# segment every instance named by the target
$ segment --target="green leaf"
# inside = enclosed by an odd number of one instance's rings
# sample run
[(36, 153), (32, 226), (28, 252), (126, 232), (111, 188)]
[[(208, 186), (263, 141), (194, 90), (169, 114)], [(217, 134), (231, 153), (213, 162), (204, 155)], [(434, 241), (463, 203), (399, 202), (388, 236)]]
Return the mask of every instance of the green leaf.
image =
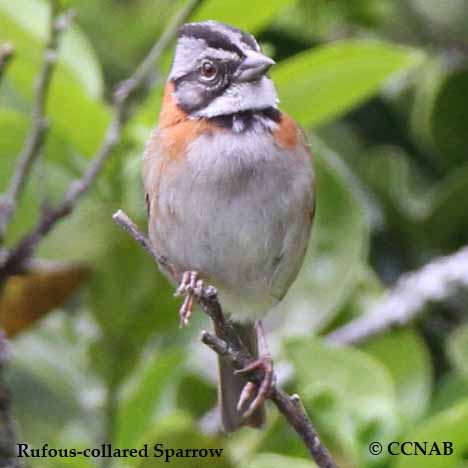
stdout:
[[(6, 187), (8, 178), (13, 174), (14, 167), (21, 151), (32, 123), (29, 117), (20, 112), (10, 109), (2, 109), (0, 112), (0, 132), (4, 135), (8, 135), (8, 138), (3, 138), (0, 142), (0, 187)], [(64, 166), (70, 166), (70, 162), (72, 155), (64, 136), (57, 128), (52, 128), (49, 132), (44, 147), (44, 159), (59, 163)]]
[(436, 415), (424, 421), (415, 429), (401, 439), (403, 441), (417, 441), (423, 444), (427, 440), (429, 448), (435, 441), (442, 452), (444, 440), (453, 443), (454, 452), (448, 456), (403, 456), (393, 457), (392, 468), (438, 468), (460, 468), (466, 465), (466, 455), (468, 448), (468, 440), (466, 436), (466, 423), (468, 419), (468, 399), (439, 414)]
[[(7, 39), (12, 41), (17, 52), (16, 57), (26, 55), (32, 56), (46, 40), (48, 32), (49, 10), (47, 3), (35, 0), (16, 0), (12, 2), (8, 0), (0, 0), (0, 42)], [(90, 44), (87, 39), (78, 28), (74, 27), (64, 36), (60, 51), (61, 59), (67, 68), (77, 79), (90, 96), (96, 98), (101, 97), (103, 90), (103, 80), (98, 61)], [(4, 29), (6, 21), (14, 23), (23, 34), (15, 34), (11, 28)], [(29, 39), (28, 44), (24, 42)]]
[(447, 351), (449, 358), (457, 372), (468, 382), (468, 325), (462, 325), (457, 328), (448, 339), (447, 347)]
[(311, 461), (302, 458), (294, 457), (287, 457), (271, 453), (263, 453), (254, 457), (251, 461), (247, 463), (247, 468), (269, 468), (273, 467), (278, 468), (310, 468), (317, 465), (311, 463)]
[(464, 148), (468, 143), (463, 122), (468, 118), (466, 97), (468, 90), (467, 84), (468, 74), (468, 68), (463, 64), (455, 66), (444, 57), (428, 65), (425, 70), (425, 74), (421, 77), (421, 85), (417, 88), (415, 104), (413, 112), (413, 123), (415, 135), (420, 137), (423, 144), (429, 149), (435, 150), (441, 157), (442, 164), (447, 165), (461, 163), (466, 160)]
[(20, 149), (25, 137), (26, 138), (28, 121), (21, 113), (2, 109), (0, 112), (0, 134), (5, 136), (8, 135), (8, 138), (0, 138), (0, 187), (5, 188), (15, 168), (16, 156)]
[(337, 451), (346, 453), (346, 460), (354, 460), (356, 466), (364, 466), (364, 461), (370, 461), (367, 444), (375, 440), (381, 441), (390, 440), (395, 434), (397, 423), (395, 389), (391, 376), (383, 365), (364, 352), (349, 348), (334, 348), (320, 340), (313, 340), (309, 338), (292, 342), (287, 347), (287, 353), (290, 357), (297, 373), (299, 393), (307, 410), (322, 436), (333, 441), (331, 447), (338, 447)]
[(164, 405), (164, 392), (173, 385), (173, 378), (180, 372), (180, 368), (183, 358), (182, 350), (175, 351), (165, 350), (164, 355), (158, 354), (145, 364), (143, 368), (137, 368), (129, 388), (119, 405), (116, 420), (116, 428), (115, 445), (121, 447), (134, 447), (140, 442), (144, 442), (143, 437), (162, 413), (161, 409)]
[(275, 15), (276, 15), (288, 5), (294, 3), (296, 0), (270, 0), (267, 2), (253, 2), (249, 0), (208, 0), (196, 11), (193, 21), (215, 20), (229, 24), (252, 33), (259, 31), (266, 27)]
[(152, 468), (166, 461), (164, 454), (154, 451), (155, 445), (159, 444), (159, 450), (179, 449), (183, 450), (188, 449), (192, 449), (221, 450), (220, 456), (195, 457), (191, 456), (190, 458), (178, 456), (174, 452), (172, 457), (168, 459), (171, 467), (180, 468), (185, 468), (188, 466), (207, 466), (215, 468), (233, 468), (229, 453), (226, 448), (222, 445), (222, 439), (203, 435), (198, 427), (191, 418), (182, 413), (172, 413), (164, 418), (160, 419), (152, 432), (147, 434), (144, 439), (148, 442), (148, 458), (142, 459), (137, 466), (140, 468)]
[[(213, 404), (216, 400), (216, 390), (214, 386), (209, 384), (206, 379), (203, 379), (200, 375), (193, 373), (186, 373), (182, 378), (179, 387), (177, 397), (177, 407), (188, 412), (196, 417), (202, 418), (208, 411), (212, 409)], [(190, 392), (187, 392), (187, 388), (190, 388)]]
[(55, 125), (66, 135), (77, 150), (82, 154), (89, 157), (93, 155), (97, 150), (101, 142), (110, 119), (110, 112), (107, 106), (102, 103), (92, 99), (87, 95), (76, 85), (70, 81), (66, 81), (59, 76), (54, 79), (51, 89), (48, 106), (48, 112), (51, 116), (53, 125)]
[[(133, 368), (149, 337), (157, 335), (168, 337), (178, 328), (177, 304), (168, 281), (158, 272), (151, 257), (129, 236), (113, 224), (113, 233), (103, 247), (100, 258), (95, 267), (95, 273), (91, 281), (90, 308), (101, 330), (101, 334), (91, 352), (96, 370), (109, 382), (114, 384), (122, 380)], [(107, 287), (111, 272), (113, 288)], [(129, 272), (133, 273), (129, 290)], [(172, 338), (175, 342), (180, 334)], [(109, 207), (108, 213), (115, 212)]]
[(399, 237), (399, 241), (410, 248), (416, 243), (420, 246), (447, 250), (455, 248), (464, 243), (465, 233), (468, 228), (468, 222), (463, 204), (458, 201), (468, 196), (468, 164), (463, 164), (436, 183), (423, 176), (419, 167), (414, 162), (414, 158), (397, 147), (377, 146), (368, 154), (359, 173), (378, 197), (380, 205), (384, 212), (386, 222)]
[(432, 366), (429, 352), (424, 341), (417, 332), (411, 329), (406, 329), (392, 332), (383, 336), (376, 337), (361, 348), (371, 355), (383, 364), (393, 377), (397, 394), (398, 404), (398, 409), (402, 417), (409, 422), (423, 416), (429, 404), (432, 388)]
[(457, 248), (466, 242), (466, 234), (468, 227), (468, 221), (464, 204), (459, 202), (468, 196), (468, 164), (465, 163), (453, 170), (429, 192), (426, 196), (426, 201), (429, 205), (428, 213), (421, 225), (422, 239), (430, 240), (433, 245), (440, 249), (442, 246), (446, 246), (445, 250)]
[(313, 144), (312, 152), (315, 156), (317, 205), (315, 218), (310, 245), (302, 268), (297, 279), (283, 301), (274, 312), (278, 318), (284, 320), (283, 328), (284, 332), (303, 333), (325, 326), (335, 315), (352, 292), (359, 278), (363, 263), (367, 255), (369, 240), (369, 228), (357, 182), (341, 159), (316, 139), (312, 138)]
[(465, 378), (461, 376), (453, 371), (443, 377), (438, 383), (438, 387), (433, 398), (431, 403), (430, 414), (432, 415), (447, 409), (455, 404), (464, 400), (468, 394), (468, 382)]
[(347, 40), (326, 45), (304, 52), (281, 63), (272, 69), (271, 75), (278, 88), (282, 107), (292, 115), (304, 126), (318, 126), (358, 105), (377, 92), (387, 79), (396, 73), (406, 71), (422, 62), (423, 55), (415, 49), (405, 48), (392, 44), (380, 42)]
[(18, 421), (20, 431), (24, 440), (33, 445), (40, 446), (55, 439), (58, 435), (69, 422), (79, 418), (82, 412), (79, 400), (79, 392), (87, 388), (88, 383), (80, 370), (78, 356), (67, 341), (61, 336), (56, 336), (46, 333), (40, 334), (25, 334), (15, 340), (13, 358), (8, 367), (8, 387), (14, 396), (13, 401), (14, 413)]
[[(102, 80), (100, 70), (89, 46), (84, 37), (77, 32), (70, 31), (66, 34), (51, 85), (47, 109), (53, 127), (60, 130), (80, 153), (90, 156), (95, 152), (101, 140), (110, 117), (109, 109), (101, 102)], [(26, 2), (27, 6), (20, 7), (26, 1), (12, 2), (0, 0), (0, 42), (9, 41), (15, 45), (16, 54), (0, 88), (0, 99), (5, 100), (8, 106), (22, 111), (29, 110), (32, 106), (34, 83), (41, 62), (47, 26), (47, 8), (42, 2), (30, 1)], [(69, 154), (64, 150), (60, 159), (64, 160)]]
[(402, 222), (402, 218), (407, 219), (409, 223), (413, 221), (418, 222), (425, 218), (434, 202), (430, 189), (418, 172), (418, 168), (414, 164), (411, 157), (398, 147), (388, 146), (376, 146), (367, 155), (368, 162), (362, 164), (363, 168), (362, 176), (372, 188), (389, 218), (387, 221), (394, 224)]
[(357, 281), (349, 298), (342, 304), (338, 313), (334, 319), (321, 333), (325, 335), (330, 332), (352, 320), (362, 315), (364, 311), (369, 310), (376, 305), (381, 298), (384, 288), (376, 273), (370, 265), (363, 263), (361, 271), (356, 271)]

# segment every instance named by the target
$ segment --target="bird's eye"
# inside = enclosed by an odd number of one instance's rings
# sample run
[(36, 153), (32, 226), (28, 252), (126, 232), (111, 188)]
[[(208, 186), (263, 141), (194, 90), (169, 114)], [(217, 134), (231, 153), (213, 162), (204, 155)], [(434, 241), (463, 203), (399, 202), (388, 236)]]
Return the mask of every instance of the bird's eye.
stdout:
[(200, 72), (203, 78), (210, 80), (214, 78), (215, 78), (218, 73), (218, 68), (213, 62), (209, 61), (204, 61), (201, 65)]

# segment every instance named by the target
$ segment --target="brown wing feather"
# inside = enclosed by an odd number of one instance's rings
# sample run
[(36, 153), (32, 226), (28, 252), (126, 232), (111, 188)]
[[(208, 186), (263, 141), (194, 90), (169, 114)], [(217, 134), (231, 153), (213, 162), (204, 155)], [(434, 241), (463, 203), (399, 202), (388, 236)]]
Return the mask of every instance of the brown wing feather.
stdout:
[[(304, 205), (304, 221), (302, 229), (302, 237), (288, 247), (293, 251), (283, 251), (278, 264), (278, 268), (272, 278), (272, 283), (275, 283), (277, 277), (283, 276), (286, 282), (279, 281), (279, 288), (276, 293), (278, 299), (282, 299), (299, 272), (305, 255), (315, 214), (315, 184), (312, 176), (309, 192), (305, 194)], [(283, 148), (290, 151), (297, 150), (297, 158), (303, 158), (305, 164), (308, 165), (312, 162), (312, 155), (306, 134), (298, 124), (291, 117), (282, 112), (280, 121), (276, 130), (273, 134), (274, 139), (277, 144)], [(289, 262), (285, 265), (281, 260), (286, 257), (289, 257)], [(296, 260), (291, 260), (291, 256), (296, 258)], [(303, 247), (298, 249), (298, 246)]]

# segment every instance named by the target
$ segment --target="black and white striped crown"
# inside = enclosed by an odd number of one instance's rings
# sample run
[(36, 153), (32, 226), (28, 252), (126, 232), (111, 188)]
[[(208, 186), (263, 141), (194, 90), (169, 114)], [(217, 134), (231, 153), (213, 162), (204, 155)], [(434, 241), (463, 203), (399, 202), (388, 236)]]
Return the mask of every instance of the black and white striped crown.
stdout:
[(229, 52), (233, 52), (243, 57), (245, 48), (259, 52), (260, 48), (255, 38), (250, 34), (226, 24), (210, 20), (209, 21), (194, 23), (187, 23), (180, 28), (178, 38), (191, 38), (200, 40), (204, 42), (206, 46), (215, 49), (221, 49)]

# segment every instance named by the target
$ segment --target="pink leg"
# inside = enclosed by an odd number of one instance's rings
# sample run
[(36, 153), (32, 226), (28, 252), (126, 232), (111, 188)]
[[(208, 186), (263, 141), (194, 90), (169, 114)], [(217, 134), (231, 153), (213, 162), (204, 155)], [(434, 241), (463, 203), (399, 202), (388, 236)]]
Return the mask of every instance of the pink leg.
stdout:
[(195, 271), (187, 271), (183, 273), (181, 281), (176, 291), (175, 296), (185, 296), (184, 301), (179, 311), (180, 319), (180, 327), (184, 327), (188, 325), (193, 309), (195, 298), (203, 293), (204, 285), (203, 280), (199, 279), (199, 274)]
[(241, 394), (238, 405), (238, 409), (241, 410), (246, 402), (252, 398), (256, 390), (256, 396), (245, 412), (243, 417), (247, 418), (263, 405), (268, 397), (276, 379), (274, 373), (272, 359), (267, 346), (264, 330), (260, 320), (256, 324), (257, 333), (259, 338), (262, 356), (244, 368), (236, 371), (236, 374), (247, 373), (261, 369), (263, 373), (263, 377), (262, 381), (258, 387), (252, 382), (247, 382)]

